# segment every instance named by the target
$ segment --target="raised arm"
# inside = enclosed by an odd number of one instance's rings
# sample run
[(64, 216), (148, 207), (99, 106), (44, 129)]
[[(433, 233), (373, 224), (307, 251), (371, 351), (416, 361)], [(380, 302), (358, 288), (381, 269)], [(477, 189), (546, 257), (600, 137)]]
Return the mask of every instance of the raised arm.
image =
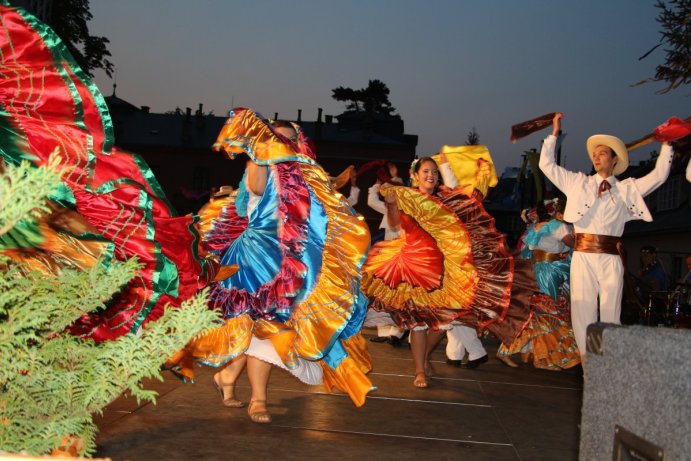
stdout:
[(439, 171), (442, 177), (443, 182), (446, 187), (452, 189), (458, 186), (458, 181), (447, 159), (446, 155), (443, 151), (440, 155), (440, 160)]
[(664, 142), (654, 168), (649, 174), (641, 178), (635, 179), (636, 186), (642, 196), (646, 196), (664, 183), (670, 172), (674, 152), (670, 144), (666, 142)]
[(381, 185), (378, 181), (368, 189), (367, 205), (374, 210), (382, 214), (387, 214), (387, 208), (384, 202), (379, 199), (379, 193)]
[(552, 134), (545, 139), (542, 146), (539, 162), (540, 169), (551, 182), (563, 192), (569, 189), (572, 184), (577, 180), (579, 174), (567, 170), (556, 163), (555, 158), (555, 152), (558, 134), (561, 128), (561, 120), (563, 117), (563, 113), (557, 112), (554, 117)]
[(394, 229), (399, 228), (401, 220), (400, 217), (400, 212), (396, 200), (395, 194), (390, 191), (384, 194), (386, 210), (387, 221), (389, 228)]
[(349, 195), (347, 199), (348, 202), (351, 207), (354, 207), (357, 203), (359, 199), (360, 194), (360, 190), (356, 183), (356, 178), (357, 178), (355, 169), (351, 168), (349, 173), (349, 177), (351, 186)]

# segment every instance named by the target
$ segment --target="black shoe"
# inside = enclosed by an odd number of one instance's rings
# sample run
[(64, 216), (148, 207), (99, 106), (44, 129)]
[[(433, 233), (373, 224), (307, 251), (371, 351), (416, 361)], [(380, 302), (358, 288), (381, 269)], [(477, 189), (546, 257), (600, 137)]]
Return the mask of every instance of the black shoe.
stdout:
[(392, 346), (397, 348), (401, 346), (401, 339), (395, 336), (390, 336), (388, 340), (389, 344)]
[(462, 360), (455, 360), (447, 359), (445, 364), (456, 367), (461, 367), (462, 365)]
[(477, 359), (471, 360), (470, 360), (463, 365), (463, 368), (470, 369), (474, 369), (478, 367), (482, 364), (487, 362), (488, 360), (488, 356), (487, 354)]
[(390, 337), (386, 336), (378, 336), (376, 337), (369, 338), (371, 342), (379, 343), (383, 343), (389, 341)]

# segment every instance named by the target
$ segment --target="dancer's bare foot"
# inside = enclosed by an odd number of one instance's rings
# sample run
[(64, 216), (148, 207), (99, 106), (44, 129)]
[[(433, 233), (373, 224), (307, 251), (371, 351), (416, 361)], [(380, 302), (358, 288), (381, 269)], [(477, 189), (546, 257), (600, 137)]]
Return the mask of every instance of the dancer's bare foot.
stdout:
[(497, 353), (496, 357), (499, 361), (503, 362), (506, 365), (513, 368), (517, 368), (518, 366), (510, 357), (510, 356), (498, 354)]
[(428, 387), (427, 377), (426, 376), (425, 372), (416, 372), (415, 374), (415, 378), (413, 383), (415, 387), (422, 388), (424, 388)]

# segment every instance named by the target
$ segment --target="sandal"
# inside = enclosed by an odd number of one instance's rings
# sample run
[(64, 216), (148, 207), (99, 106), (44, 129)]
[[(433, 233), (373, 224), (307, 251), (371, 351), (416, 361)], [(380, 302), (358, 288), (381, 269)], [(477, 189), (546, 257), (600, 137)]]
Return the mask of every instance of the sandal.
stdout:
[[(272, 417), (266, 408), (266, 400), (250, 400), (248, 407), (248, 415), (251, 421), (256, 423), (263, 424), (267, 424), (272, 422)], [(257, 411), (252, 411), (254, 404), (257, 404), (265, 409)]]
[(425, 373), (423, 372), (416, 372), (415, 374), (415, 378), (413, 382), (414, 386), (420, 388), (427, 388), (428, 386), (427, 378)]
[[(215, 375), (213, 379), (214, 384), (220, 395), (224, 406), (234, 408), (241, 408), (245, 406), (243, 402), (235, 398), (235, 383), (228, 385), (220, 385), (216, 380)], [(226, 389), (228, 392), (229, 397), (226, 397)]]

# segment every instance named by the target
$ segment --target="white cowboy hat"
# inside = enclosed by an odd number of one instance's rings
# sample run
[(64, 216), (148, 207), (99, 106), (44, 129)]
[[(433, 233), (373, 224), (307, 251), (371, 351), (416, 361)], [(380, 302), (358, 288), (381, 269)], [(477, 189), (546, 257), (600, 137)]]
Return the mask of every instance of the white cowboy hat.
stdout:
[(217, 198), (229, 195), (234, 191), (233, 187), (228, 185), (224, 185), (219, 188), (219, 190), (214, 193), (213, 193), (212, 197)]
[(601, 134), (597, 134), (589, 137), (586, 144), (587, 146), (587, 151), (592, 159), (593, 152), (596, 147), (602, 145), (606, 146), (613, 150), (618, 159), (613, 170), (613, 175), (617, 176), (624, 172), (628, 168), (629, 162), (628, 151), (625, 144), (618, 138), (614, 136)]

